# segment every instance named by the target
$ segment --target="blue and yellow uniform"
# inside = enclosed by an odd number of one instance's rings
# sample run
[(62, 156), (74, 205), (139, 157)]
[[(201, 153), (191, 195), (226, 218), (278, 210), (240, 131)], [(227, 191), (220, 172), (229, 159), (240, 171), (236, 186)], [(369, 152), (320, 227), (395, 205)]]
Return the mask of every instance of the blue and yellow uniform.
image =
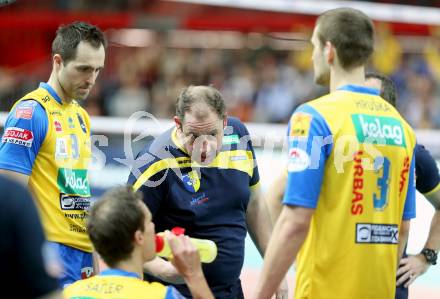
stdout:
[[(203, 270), (208, 283), (216, 298), (238, 298), (242, 292), (239, 278), (244, 259), (244, 244), (247, 231), (246, 224), (246, 211), (250, 196), (251, 189), (259, 183), (259, 175), (254, 152), (247, 129), (238, 119), (228, 117), (228, 122), (223, 139), (223, 147), (211, 164), (207, 166), (201, 166), (192, 161), (183, 147), (179, 143), (176, 137), (176, 129), (171, 129), (156, 138), (148, 148), (139, 153), (128, 182), (133, 185), (135, 190), (142, 191), (145, 202), (153, 215), (156, 231), (163, 231), (177, 226), (185, 228), (188, 235), (192, 237), (213, 240), (218, 246), (218, 255), (214, 262), (207, 264), (203, 264)], [(174, 286), (185, 296), (190, 297), (189, 289), (184, 285)]]
[(85, 110), (75, 101), (64, 103), (52, 88), (47, 83), (41, 83), (39, 88), (26, 95), (15, 104), (7, 119), (0, 147), (0, 168), (24, 174), (29, 176), (29, 187), (35, 198), (47, 238), (58, 251), (62, 257), (65, 273), (60, 282), (63, 286), (77, 280), (90, 276), (92, 272), (92, 245), (86, 232), (85, 222), (90, 204), (90, 189), (87, 173), (88, 166), (91, 155), (89, 118)]
[[(424, 196), (428, 196), (440, 190), (440, 177), (439, 170), (436, 163), (434, 159), (429, 152), (423, 145), (417, 144), (414, 151), (415, 159), (416, 190), (423, 194)], [(396, 288), (396, 299), (408, 299), (408, 289), (402, 284)], [(408, 256), (405, 249), (404, 257)]]
[(351, 85), (347, 85), (323, 97), (300, 106), (292, 116), (289, 126), (289, 155), (287, 188), (283, 199), (284, 204), (315, 209), (307, 237), (297, 256), (296, 288), (295, 298), (343, 299), (394, 298), (399, 229), (402, 219), (415, 218), (414, 158), (415, 136), (413, 131), (394, 108), (380, 97), (377, 90)]
[(185, 299), (174, 287), (168, 287), (156, 282), (150, 283), (141, 280), (138, 274), (117, 269), (109, 269), (102, 271), (99, 275), (79, 281), (65, 288), (63, 294), (66, 299), (152, 299)]

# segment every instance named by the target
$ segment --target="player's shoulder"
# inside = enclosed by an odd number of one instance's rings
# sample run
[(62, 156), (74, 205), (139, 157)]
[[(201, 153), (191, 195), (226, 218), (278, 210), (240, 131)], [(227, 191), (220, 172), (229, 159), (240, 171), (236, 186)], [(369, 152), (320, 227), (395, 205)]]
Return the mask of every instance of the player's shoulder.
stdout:
[(227, 120), (227, 126), (225, 130), (225, 135), (231, 135), (238, 134), (240, 138), (241, 137), (249, 134), (248, 130), (245, 124), (239, 119), (235, 117), (228, 117)]
[(21, 99), (15, 103), (9, 114), (6, 126), (10, 126), (12, 125), (19, 124), (26, 125), (28, 122), (29, 124), (42, 123), (40, 122), (47, 123), (47, 115), (44, 107), (39, 102), (34, 99)]
[(424, 170), (429, 170), (433, 171), (433, 174), (437, 173), (438, 175), (439, 171), (435, 160), (432, 156), (430, 152), (424, 147), (424, 145), (417, 143), (415, 146), (414, 151), (417, 167), (418, 167)]

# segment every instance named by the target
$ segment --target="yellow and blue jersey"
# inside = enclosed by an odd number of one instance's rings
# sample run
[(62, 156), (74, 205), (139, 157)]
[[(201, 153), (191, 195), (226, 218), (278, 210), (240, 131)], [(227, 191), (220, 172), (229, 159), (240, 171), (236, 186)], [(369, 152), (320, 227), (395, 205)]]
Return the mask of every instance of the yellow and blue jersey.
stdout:
[[(152, 213), (156, 231), (163, 231), (177, 226), (185, 228), (188, 235), (192, 237), (212, 240), (217, 244), (218, 250), (217, 258), (211, 264), (203, 264), (204, 273), (209, 284), (216, 296), (220, 297), (231, 284), (237, 285), (244, 259), (244, 249), (246, 233), (246, 211), (250, 196), (251, 189), (259, 183), (259, 175), (254, 152), (247, 129), (238, 119), (229, 118), (223, 139), (223, 147), (212, 163), (206, 166), (202, 166), (192, 161), (190, 157), (177, 139), (175, 129), (171, 129), (158, 137), (144, 150), (139, 153), (128, 182), (143, 193), (144, 200)], [(191, 296), (185, 286), (175, 286), (184, 296)]]
[(87, 172), (89, 161), (91, 157), (90, 132), (89, 118), (85, 110), (75, 101), (64, 104), (54, 90), (47, 83), (41, 83), (39, 88), (26, 95), (15, 104), (8, 116), (0, 146), (0, 168), (28, 175), (29, 179), (29, 187), (35, 197), (47, 239), (56, 242), (87, 252), (92, 252), (92, 246), (86, 231), (85, 222), (90, 204), (90, 189)]
[(168, 287), (156, 282), (151, 283), (143, 281), (140, 278), (136, 273), (124, 271), (119, 269), (108, 269), (103, 271), (98, 275), (90, 278), (78, 281), (65, 288), (63, 292), (64, 298), (69, 299), (156, 299), (185, 299), (174, 287), (168, 286)]
[(297, 265), (295, 298), (348, 298), (394, 298), (396, 275), (399, 228), (402, 220), (415, 217), (414, 157), (415, 133), (394, 108), (380, 97), (377, 90), (351, 85), (347, 85), (323, 97), (300, 106), (294, 113), (289, 124), (289, 154), (287, 186), (283, 204), (315, 209), (307, 237), (297, 256)]

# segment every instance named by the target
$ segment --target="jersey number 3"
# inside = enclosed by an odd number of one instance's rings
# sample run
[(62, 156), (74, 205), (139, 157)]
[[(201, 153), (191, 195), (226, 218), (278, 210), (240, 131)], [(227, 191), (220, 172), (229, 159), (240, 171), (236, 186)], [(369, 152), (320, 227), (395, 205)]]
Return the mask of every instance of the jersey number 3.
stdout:
[[(373, 202), (375, 210), (383, 211), (388, 203), (388, 186), (389, 182), (390, 162), (388, 158), (385, 157), (375, 158), (374, 162), (375, 168), (375, 173), (380, 174), (382, 168), (382, 176), (377, 179), (377, 184), (379, 192), (373, 194)], [(378, 166), (383, 160), (382, 167)]]

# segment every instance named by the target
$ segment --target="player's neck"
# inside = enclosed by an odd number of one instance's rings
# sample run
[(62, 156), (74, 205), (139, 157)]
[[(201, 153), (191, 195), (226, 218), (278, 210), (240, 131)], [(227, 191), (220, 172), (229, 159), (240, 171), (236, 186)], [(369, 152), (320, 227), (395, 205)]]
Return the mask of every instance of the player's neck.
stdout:
[(348, 71), (341, 68), (337, 67), (331, 69), (330, 84), (330, 92), (334, 92), (337, 89), (345, 85), (351, 84), (352, 85), (358, 85), (363, 86), (365, 81), (365, 73), (364, 66), (360, 66), (355, 68)]
[(115, 265), (115, 268), (118, 269), (138, 274), (140, 279), (143, 279), (143, 261), (140, 259), (139, 262), (133, 253), (132, 257), (127, 260), (123, 261), (120, 262)]
[(59, 97), (61, 98), (62, 102), (68, 104), (72, 102), (73, 100), (73, 99), (67, 96), (59, 81), (54, 73), (52, 73), (48, 81), (47, 82), (48, 85), (52, 87)]

